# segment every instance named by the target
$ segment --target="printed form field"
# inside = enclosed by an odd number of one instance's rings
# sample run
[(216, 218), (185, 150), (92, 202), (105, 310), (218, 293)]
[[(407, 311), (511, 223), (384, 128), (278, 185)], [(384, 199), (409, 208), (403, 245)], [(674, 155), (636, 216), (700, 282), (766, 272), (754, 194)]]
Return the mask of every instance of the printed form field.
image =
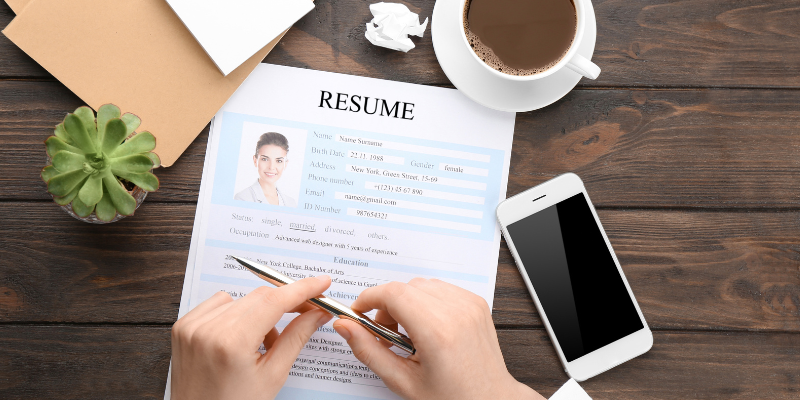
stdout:
[[(481, 220), (484, 216), (484, 211), (465, 208), (460, 203), (483, 205), (486, 197), (447, 191), (448, 187), (467, 189), (482, 193), (487, 190), (486, 178), (490, 175), (488, 168), (441, 162), (415, 161), (420, 155), (452, 158), (482, 163), (490, 163), (491, 156), (483, 154), (348, 135), (336, 134), (334, 140), (356, 148), (347, 152), (349, 161), (345, 166), (345, 173), (365, 175), (384, 182), (367, 181), (364, 186), (366, 190), (384, 192), (376, 195), (369, 195), (337, 191), (334, 196), (338, 200), (361, 203), (361, 206), (348, 207), (345, 214), (353, 216), (475, 233), (481, 233), (481, 225), (464, 221), (452, 221), (406, 214), (402, 209), (448, 215)], [(411, 172), (360, 164), (359, 160), (370, 161), (383, 164), (405, 165), (418, 168), (421, 172)], [(399, 212), (387, 212), (370, 209), (369, 204), (397, 208)], [(421, 201), (412, 201), (395, 198), (391, 194), (398, 194), (419, 197)], [(425, 199), (445, 200), (453, 203), (445, 205), (427, 203)], [(380, 150), (402, 151), (403, 156), (385, 154)], [(452, 175), (460, 175), (465, 178), (456, 178)], [(439, 189), (429, 189), (430, 185)]]

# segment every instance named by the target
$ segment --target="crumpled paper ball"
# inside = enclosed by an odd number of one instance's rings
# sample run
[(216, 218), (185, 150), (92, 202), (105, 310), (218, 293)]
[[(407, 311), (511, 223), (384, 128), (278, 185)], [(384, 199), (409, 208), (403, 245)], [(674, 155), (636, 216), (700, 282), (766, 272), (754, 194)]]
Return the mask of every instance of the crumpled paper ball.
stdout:
[(424, 22), (420, 25), (418, 14), (412, 12), (403, 4), (381, 2), (370, 5), (370, 10), (374, 18), (366, 24), (365, 37), (374, 45), (400, 51), (406, 52), (415, 47), (414, 43), (409, 39), (408, 35), (413, 35), (422, 37), (428, 23), (427, 17)]

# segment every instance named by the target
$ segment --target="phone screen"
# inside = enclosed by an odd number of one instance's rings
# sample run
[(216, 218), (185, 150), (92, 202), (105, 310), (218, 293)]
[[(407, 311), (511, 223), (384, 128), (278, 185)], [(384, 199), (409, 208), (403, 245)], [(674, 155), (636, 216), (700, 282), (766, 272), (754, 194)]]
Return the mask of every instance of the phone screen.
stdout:
[(644, 327), (586, 199), (582, 192), (507, 226), (508, 232), (566, 359), (570, 362), (637, 331)]

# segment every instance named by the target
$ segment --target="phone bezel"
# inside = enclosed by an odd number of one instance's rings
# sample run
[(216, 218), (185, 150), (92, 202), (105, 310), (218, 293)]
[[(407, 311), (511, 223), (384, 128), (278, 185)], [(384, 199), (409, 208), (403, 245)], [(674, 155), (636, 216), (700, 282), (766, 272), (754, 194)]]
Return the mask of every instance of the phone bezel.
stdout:
[[(652, 347), (653, 337), (618, 260), (580, 178), (576, 174), (568, 173), (559, 176), (507, 199), (498, 205), (496, 213), (503, 234), (517, 266), (528, 289), (565, 370), (569, 376), (579, 382), (590, 378), (640, 355), (646, 352)], [(567, 362), (529, 278), (525, 269), (520, 260), (512, 239), (507, 230), (507, 226), (580, 193), (584, 195), (630, 297), (641, 320), (644, 328), (570, 362)]]

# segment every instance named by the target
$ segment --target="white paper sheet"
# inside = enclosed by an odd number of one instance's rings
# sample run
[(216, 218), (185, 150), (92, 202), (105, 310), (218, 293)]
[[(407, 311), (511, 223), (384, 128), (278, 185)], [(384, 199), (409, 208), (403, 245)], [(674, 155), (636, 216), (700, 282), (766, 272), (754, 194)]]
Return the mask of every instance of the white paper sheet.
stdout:
[(549, 398), (549, 400), (593, 400), (588, 395), (582, 388), (574, 379), (570, 379)]
[(314, 8), (314, 3), (309, 0), (167, 0), (168, 3), (221, 71), (226, 76)]
[(366, 24), (365, 37), (374, 45), (400, 51), (407, 52), (415, 47), (414, 43), (409, 39), (408, 35), (414, 35), (422, 38), (428, 23), (427, 17), (421, 25), (418, 14), (411, 12), (405, 5), (397, 3), (387, 3), (381, 2), (370, 5), (370, 10), (374, 17), (371, 21)]
[[(180, 309), (180, 316), (221, 289), (238, 298), (264, 283), (225, 257), (233, 254), (267, 263), (295, 279), (327, 273), (334, 281), (327, 295), (349, 305), (363, 289), (394, 280), (406, 282), (417, 276), (442, 279), (473, 291), (493, 303), (500, 235), (494, 215), (495, 206), (505, 197), (515, 114), (490, 110), (474, 103), (455, 90), (261, 64), (219, 112), (212, 123)], [(349, 348), (329, 324), (320, 328), (298, 358), (278, 399), (397, 399), (374, 374), (352, 356)], [(297, 202), (297, 208), (236, 200), (234, 195), (248, 189), (258, 178), (253, 159), (258, 138), (264, 132), (279, 132), (289, 140), (288, 161), (276, 186), (282, 195)], [(277, 326), (281, 330), (294, 316), (286, 316)]]

